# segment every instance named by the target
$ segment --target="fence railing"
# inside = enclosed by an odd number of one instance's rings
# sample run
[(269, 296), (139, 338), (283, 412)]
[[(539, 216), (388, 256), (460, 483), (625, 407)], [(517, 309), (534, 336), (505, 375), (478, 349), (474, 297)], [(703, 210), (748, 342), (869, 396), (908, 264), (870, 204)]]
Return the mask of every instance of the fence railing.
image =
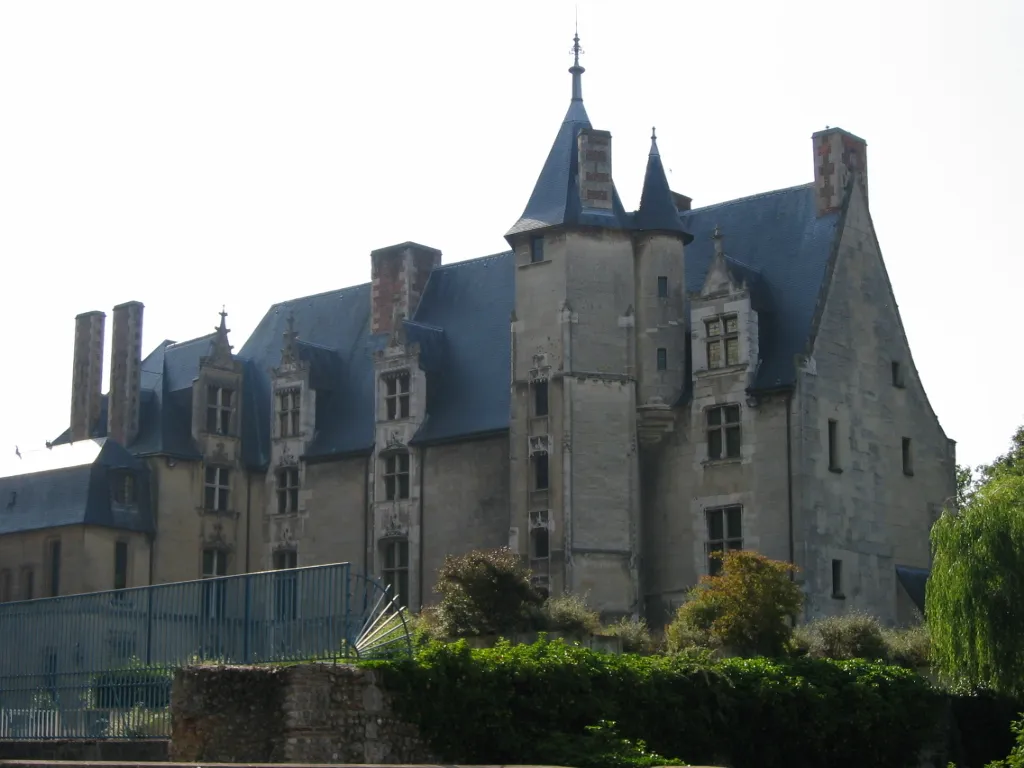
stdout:
[(347, 656), (412, 651), (401, 610), (376, 580), (352, 573), (349, 563), (327, 565), (4, 604), (0, 604), (0, 738), (128, 738), (157, 737), (169, 734), (168, 706), (174, 669), (193, 663), (255, 664), (307, 660), (336, 660)]

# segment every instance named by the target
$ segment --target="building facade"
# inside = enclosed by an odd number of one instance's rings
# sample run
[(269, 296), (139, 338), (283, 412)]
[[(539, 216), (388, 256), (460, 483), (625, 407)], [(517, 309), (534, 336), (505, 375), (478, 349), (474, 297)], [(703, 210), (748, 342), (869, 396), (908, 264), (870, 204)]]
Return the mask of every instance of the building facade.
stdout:
[(859, 609), (896, 624), (910, 621), (923, 599), (931, 524), (955, 493), (955, 448), (938, 423), (917, 374), (871, 220), (865, 141), (836, 127), (812, 135), (812, 182), (702, 208), (670, 189), (653, 134), (639, 208), (627, 212), (614, 186), (611, 134), (593, 127), (584, 107), (577, 41), (570, 105), (523, 213), (506, 235), (508, 252), (446, 265), (437, 249), (406, 242), (371, 253), (371, 282), (275, 304), (239, 350), (232, 349), (224, 312), (214, 334), (183, 342), (164, 341), (142, 358), (142, 303), (114, 308), (110, 392), (101, 393), (105, 314), (92, 311), (76, 318), (71, 427), (44, 451), (55, 456), (90, 445), (89, 455), (117, 457), (91, 473), (136, 472), (135, 518), (122, 515), (124, 493), (81, 486), (82, 465), (0, 478), (0, 500), (20, 512), (0, 517), (0, 599), (38, 596), (33, 586), (64, 567), (53, 594), (345, 561), (383, 578), (413, 610), (432, 602), (436, 573), (446, 554), (508, 545), (528, 562), (539, 584), (552, 593), (579, 592), (606, 615), (644, 615), (655, 625), (666, 619), (701, 575), (715, 569), (714, 551), (748, 547), (798, 566), (809, 618)]

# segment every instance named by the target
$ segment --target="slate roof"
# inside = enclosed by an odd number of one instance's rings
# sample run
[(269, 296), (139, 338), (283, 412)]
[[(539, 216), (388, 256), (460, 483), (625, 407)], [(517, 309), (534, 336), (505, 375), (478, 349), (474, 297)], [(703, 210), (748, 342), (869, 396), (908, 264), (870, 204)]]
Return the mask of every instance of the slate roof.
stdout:
[[(19, 473), (0, 476), (0, 534), (85, 524), (139, 532), (153, 532), (153, 522), (148, 503), (148, 470), (144, 463), (113, 441), (91, 439), (72, 444), (24, 452), (22, 461), (10, 468)], [(130, 470), (135, 477), (138, 505), (131, 509), (112, 503), (108, 472), (112, 469)]]
[(926, 584), (931, 571), (927, 569), (896, 565), (896, 571), (897, 579), (904, 588), (917, 608), (923, 615), (925, 611)]
[(726, 255), (759, 276), (759, 300), (766, 308), (759, 313), (759, 342), (762, 361), (753, 386), (754, 390), (768, 390), (792, 386), (795, 382), (794, 356), (805, 352), (816, 305), (836, 238), (840, 212), (817, 216), (813, 184), (807, 184), (686, 211), (681, 214), (683, 225), (695, 238), (685, 250), (686, 290), (697, 293), (702, 289), (707, 270), (714, 256), (713, 231), (719, 225)]
[(652, 134), (652, 142), (639, 207), (633, 218), (633, 226), (636, 230), (649, 231), (675, 232), (683, 235), (683, 242), (689, 244), (693, 238), (684, 228), (666, 177), (655, 137)]

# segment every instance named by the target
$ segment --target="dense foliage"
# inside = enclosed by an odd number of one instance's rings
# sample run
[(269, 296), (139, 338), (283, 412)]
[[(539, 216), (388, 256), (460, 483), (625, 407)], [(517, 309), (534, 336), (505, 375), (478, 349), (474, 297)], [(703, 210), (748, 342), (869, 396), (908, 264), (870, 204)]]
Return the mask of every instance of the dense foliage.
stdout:
[(689, 594), (666, 633), (671, 650), (682, 650), (688, 644), (721, 646), (741, 655), (779, 656), (783, 654), (792, 632), (790, 618), (801, 608), (803, 597), (800, 587), (791, 580), (793, 565), (770, 559), (754, 551), (739, 550), (723, 554), (720, 574), (713, 576), (703, 576), (700, 582)]
[(987, 688), (1012, 696), (1024, 696), (1024, 654), (1020, 653), (1020, 637), (1024, 636), (1024, 429), (1017, 431), (1011, 451), (981, 470), (981, 481), (968, 493), (962, 493), (967, 503), (958, 513), (945, 513), (932, 529), (933, 564), (926, 597), (926, 607), (932, 640), (932, 657), (943, 679), (954, 686)]
[[(642, 767), (672, 758), (696, 764), (800, 768), (804, 766), (899, 768), (913, 763), (916, 754), (932, 735), (938, 718), (939, 697), (923, 679), (903, 669), (861, 661), (730, 659), (710, 663), (683, 656), (607, 655), (574, 646), (543, 641), (532, 645), (501, 644), (490, 650), (470, 651), (464, 643), (427, 645), (412, 659), (369, 663), (383, 671), (385, 685), (393, 691), (402, 716), (417, 724), (440, 758), (451, 763), (608, 765)], [(568, 744), (576, 751), (572, 759), (565, 753)]]
[(904, 629), (885, 628), (874, 616), (853, 612), (842, 615), (820, 619), (798, 627), (794, 632), (793, 650), (797, 653), (805, 652), (815, 658), (876, 660), (915, 669), (928, 666), (930, 640), (927, 627), (923, 625)]

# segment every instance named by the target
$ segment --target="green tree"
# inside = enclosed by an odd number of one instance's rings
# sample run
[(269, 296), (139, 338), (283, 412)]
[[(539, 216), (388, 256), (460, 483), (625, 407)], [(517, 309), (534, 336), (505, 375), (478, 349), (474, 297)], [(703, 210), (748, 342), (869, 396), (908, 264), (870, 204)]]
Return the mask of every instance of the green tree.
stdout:
[(974, 492), (974, 487), (975, 483), (973, 470), (968, 466), (957, 464), (956, 469), (957, 494), (956, 498), (957, 502), (957, 509), (962, 510), (969, 504)]
[(686, 627), (710, 638), (713, 644), (725, 647), (743, 655), (780, 656), (792, 634), (789, 618), (800, 610), (803, 599), (802, 591), (789, 577), (795, 567), (787, 563), (773, 560), (753, 551), (739, 550), (725, 553), (720, 574), (716, 576), (704, 576), (680, 608), (673, 623), (679, 628)]
[(981, 470), (981, 479), (959, 514), (944, 514), (932, 529), (933, 564), (926, 595), (926, 608), (931, 635), (933, 660), (941, 676), (949, 683), (988, 688), (1013, 696), (1024, 695), (1024, 654), (1020, 654), (1020, 639), (1024, 634), (1024, 429), (1018, 429), (1009, 452)]

